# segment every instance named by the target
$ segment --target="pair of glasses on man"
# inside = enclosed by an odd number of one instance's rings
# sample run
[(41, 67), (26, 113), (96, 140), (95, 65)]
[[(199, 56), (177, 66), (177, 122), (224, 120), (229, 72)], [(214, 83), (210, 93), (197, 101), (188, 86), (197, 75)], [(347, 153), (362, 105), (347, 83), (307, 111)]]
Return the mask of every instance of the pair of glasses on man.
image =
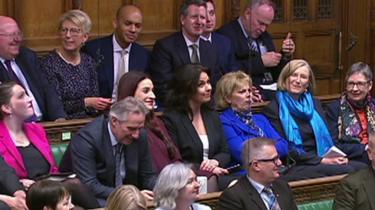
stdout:
[(352, 89), (356, 86), (358, 87), (356, 88), (363, 89), (369, 84), (369, 81), (358, 81), (360, 82), (349, 81), (346, 85), (347, 89)]
[(259, 162), (271, 162), (275, 164), (276, 165), (279, 163), (280, 157), (279, 155), (275, 156), (274, 158), (264, 159), (255, 159), (251, 161), (250, 161), (249, 165), (251, 165), (255, 160)]
[(0, 36), (2, 36), (10, 38), (19, 38), (17, 39), (23, 38), (23, 33), (19, 31), (20, 32), (8, 33), (0, 33)]
[(69, 34), (67, 33), (69, 32), (71, 36), (77, 36), (81, 34), (81, 29), (79, 28), (60, 28), (60, 33), (63, 35)]

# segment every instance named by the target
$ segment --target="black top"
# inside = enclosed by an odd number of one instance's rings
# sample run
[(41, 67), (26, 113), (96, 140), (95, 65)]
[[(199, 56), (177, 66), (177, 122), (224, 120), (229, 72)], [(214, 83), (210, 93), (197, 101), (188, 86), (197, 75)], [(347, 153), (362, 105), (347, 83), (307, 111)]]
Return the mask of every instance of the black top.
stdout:
[(50, 165), (40, 152), (36, 149), (34, 145), (30, 143), (28, 146), (24, 147), (17, 147), (19, 150), (23, 158), (25, 165), (26, 168), (28, 172), (28, 178), (32, 179), (36, 179), (35, 178), (49, 173), (50, 169)]

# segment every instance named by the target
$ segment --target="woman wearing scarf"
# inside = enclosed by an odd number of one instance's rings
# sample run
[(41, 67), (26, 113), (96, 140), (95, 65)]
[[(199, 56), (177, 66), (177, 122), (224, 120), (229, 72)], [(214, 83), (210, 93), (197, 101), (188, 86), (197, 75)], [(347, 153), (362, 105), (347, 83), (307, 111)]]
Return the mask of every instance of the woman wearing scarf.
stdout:
[[(340, 143), (348, 143), (353, 144), (357, 151), (362, 151), (365, 155), (364, 149), (368, 142), (368, 129), (375, 129), (375, 101), (370, 94), (372, 87), (373, 74), (369, 66), (362, 62), (358, 62), (353, 64), (347, 73), (345, 78), (346, 90), (342, 95), (340, 99), (328, 105), (326, 110), (329, 123), (333, 125), (333, 135), (338, 137)], [(369, 162), (366, 154), (361, 160), (365, 162)]]
[(312, 94), (315, 84), (315, 79), (311, 68), (307, 62), (303, 60), (292, 60), (283, 68), (278, 80), (278, 89), (276, 96), (264, 110), (265, 115), (269, 118), (270, 122), (289, 143), (294, 149), (290, 151), (289, 156), (296, 161), (296, 166), (291, 169), (289, 173), (294, 174), (304, 174), (313, 178), (321, 176), (328, 176), (349, 173), (368, 166), (363, 163), (351, 160), (352, 156), (351, 151), (346, 149), (346, 144), (335, 145), (344, 151), (347, 156), (343, 157), (326, 157), (325, 155), (335, 143), (335, 139), (333, 139), (327, 125), (323, 110), (319, 101), (314, 99)]
[(241, 152), (243, 147), (243, 143), (249, 139), (260, 137), (270, 138), (274, 140), (276, 144), (276, 148), (279, 154), (281, 159), (283, 159), (287, 156), (288, 150), (288, 142), (280, 136), (278, 132), (274, 129), (267, 118), (261, 114), (257, 114), (253, 115), (251, 109), (251, 94), (252, 80), (248, 75), (241, 71), (231, 72), (224, 75), (217, 83), (215, 95), (216, 108), (222, 112), (220, 117), (223, 127), (230, 152), (234, 164), (242, 164), (242, 159)]

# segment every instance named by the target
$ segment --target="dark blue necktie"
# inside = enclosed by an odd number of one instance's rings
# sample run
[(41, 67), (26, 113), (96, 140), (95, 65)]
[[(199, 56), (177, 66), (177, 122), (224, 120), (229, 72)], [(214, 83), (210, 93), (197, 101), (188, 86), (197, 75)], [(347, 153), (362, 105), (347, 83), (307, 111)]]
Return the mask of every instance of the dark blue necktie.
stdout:
[(5, 60), (5, 62), (3, 63), (5, 63), (8, 76), (10, 79), (10, 80), (14, 81), (23, 87), (24, 87), (22, 82), (20, 81), (18, 77), (15, 73), (11, 65), (11, 60)]

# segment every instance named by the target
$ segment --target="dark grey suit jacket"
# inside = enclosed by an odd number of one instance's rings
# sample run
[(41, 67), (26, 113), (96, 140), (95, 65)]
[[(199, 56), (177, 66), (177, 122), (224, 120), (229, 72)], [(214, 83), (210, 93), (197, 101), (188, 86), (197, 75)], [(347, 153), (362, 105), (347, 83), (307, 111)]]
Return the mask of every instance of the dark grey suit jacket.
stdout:
[[(92, 122), (80, 130), (72, 139), (67, 152), (71, 152), (73, 166), (73, 170), (81, 181), (88, 186), (90, 190), (94, 193), (97, 198), (106, 199), (115, 187), (115, 161), (114, 157), (108, 129), (108, 121), (104, 116), (100, 116)], [(152, 189), (156, 179), (155, 173), (153, 167), (147, 140), (146, 132), (142, 131), (139, 138), (125, 148), (125, 164), (126, 176), (123, 183), (135, 185), (140, 189)]]
[(375, 172), (370, 166), (369, 168), (361, 170), (348, 176), (341, 181), (337, 189), (333, 207), (334, 210), (375, 210), (375, 201), (374, 197), (375, 193)]
[[(265, 205), (259, 194), (246, 177), (241, 177), (237, 183), (230, 187), (225, 190), (220, 197), (219, 202), (219, 210), (267, 210)], [(276, 195), (281, 210), (297, 210), (297, 207), (293, 197), (292, 191), (287, 183), (281, 180), (277, 180), (272, 183), (273, 190)]]

